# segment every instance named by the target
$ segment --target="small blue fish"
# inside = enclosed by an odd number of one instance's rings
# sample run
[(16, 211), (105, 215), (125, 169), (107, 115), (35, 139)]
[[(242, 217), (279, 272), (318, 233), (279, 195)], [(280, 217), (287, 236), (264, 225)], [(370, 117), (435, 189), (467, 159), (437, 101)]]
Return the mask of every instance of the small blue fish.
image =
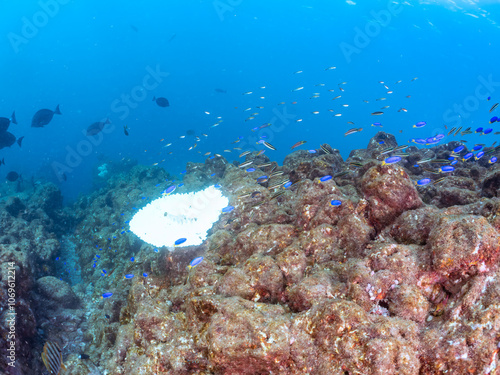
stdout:
[(250, 168), (246, 169), (246, 172), (253, 172), (257, 169), (253, 168)]
[(332, 176), (331, 175), (328, 175), (321, 177), (319, 181), (321, 182), (325, 182), (332, 179)]
[(449, 173), (454, 171), (455, 169), (454, 167), (449, 165), (444, 165), (446, 166), (441, 166), (439, 170), (443, 173)]
[(424, 121), (421, 121), (417, 122), (414, 126), (413, 124), (413, 128), (421, 128), (425, 126), (426, 124), (426, 122)]
[(187, 241), (187, 239), (185, 238), (181, 238), (179, 239), (174, 242), (174, 246), (177, 246)]
[(396, 163), (400, 161), (401, 161), (402, 158), (398, 156), (394, 156), (386, 158), (382, 164), (383, 165)]
[(426, 140), (427, 143), (425, 144), (434, 144), (438, 143), (440, 139), (439, 139), (436, 137), (428, 137)]
[(134, 262), (135, 260), (134, 256), (133, 258), (132, 256), (130, 259), (131, 262)]
[(199, 264), (201, 263), (204, 258), (202, 256), (194, 258), (189, 264), (188, 267), (190, 269), (195, 267)]
[(476, 133), (480, 133), (483, 132), (483, 128), (481, 127), (477, 128), (475, 131)]
[(488, 162), (491, 164), (496, 163), (498, 159), (497, 158), (496, 156), (492, 156), (489, 160)]
[(464, 151), (465, 146), (463, 145), (461, 145), (457, 147), (452, 151), (455, 153), (460, 153), (463, 149)]
[(167, 196), (171, 194), (176, 189), (176, 185), (171, 185), (171, 186), (164, 190), (162, 193), (163, 196)]
[(377, 127), (383, 127), (381, 123), (379, 122), (374, 122), (372, 125), (372, 126)]
[(475, 156), (475, 160), (478, 160), (483, 157), (485, 153), (483, 152), (485, 151), (482, 151), (478, 152)]
[(128, 274), (124, 276), (124, 279), (131, 279), (135, 276), (132, 274)]
[(313, 149), (308, 150), (308, 152), (312, 154), (318, 153), (317, 152), (317, 151)]
[(413, 142), (418, 144), (425, 145), (427, 144), (427, 140), (425, 139), (419, 138), (415, 138), (417, 139), (413, 139)]
[(234, 210), (234, 206), (228, 206), (222, 209), (222, 213), (228, 213)]
[(478, 146), (474, 146), (472, 150), (473, 151), (477, 151), (481, 150), (483, 146), (481, 145), (476, 145)]
[(491, 128), (487, 128), (489, 129), (485, 129), (483, 132), (484, 135), (491, 133), (493, 129)]
[(491, 124), (495, 122), (499, 122), (499, 118), (496, 116), (495, 116), (491, 118), (489, 122)]
[(464, 160), (464, 162), (470, 159), (473, 155), (473, 154), (474, 153), (470, 152), (466, 154), (465, 154), (462, 159), (463, 162)]
[(291, 186), (293, 184), (291, 183), (293, 182), (290, 181), (286, 182), (283, 186), (285, 189)]
[(145, 271), (142, 275), (144, 277), (148, 277), (148, 275)]
[(432, 181), (428, 178), (423, 178), (425, 179), (421, 179), (417, 181), (416, 180), (416, 185), (421, 186), (423, 186), (428, 184)]
[(104, 293), (101, 298), (103, 299), (111, 297), (113, 294), (114, 293), (108, 292), (106, 293)]
[(341, 205), (343, 203), (339, 200), (332, 200), (330, 203), (331, 206), (333, 206), (337, 207)]
[(386, 143), (384, 141), (380, 141), (379, 144), (381, 145)]

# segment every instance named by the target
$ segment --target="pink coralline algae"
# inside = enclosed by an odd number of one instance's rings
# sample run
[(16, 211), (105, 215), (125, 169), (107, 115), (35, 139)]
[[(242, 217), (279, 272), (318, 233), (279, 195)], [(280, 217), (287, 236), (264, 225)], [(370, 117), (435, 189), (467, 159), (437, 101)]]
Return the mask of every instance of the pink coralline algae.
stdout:
[[(21, 303), (28, 309), (31, 284), (37, 301), (52, 306), (55, 316), (81, 334), (80, 343), (97, 367), (66, 353), (67, 374), (91, 374), (97, 368), (108, 374), (203, 374), (376, 375), (493, 374), (498, 370), (500, 333), (500, 200), (497, 196), (498, 175), (488, 163), (458, 164), (454, 172), (422, 187), (414, 182), (430, 177), (427, 170), (438, 171), (447, 155), (457, 146), (456, 142), (423, 150), (411, 146), (398, 164), (382, 165), (381, 149), (396, 146), (394, 137), (379, 132), (364, 150), (355, 150), (345, 163), (337, 152), (326, 144), (314, 154), (299, 150), (288, 156), (282, 166), (255, 152), (246, 155), (246, 160), (258, 160), (256, 177), (219, 156), (202, 164), (189, 163), (181, 192), (197, 191), (211, 184), (212, 175), (234, 209), (224, 214), (209, 231), (207, 239), (201, 246), (188, 246), (169, 251), (152, 247), (127, 232), (127, 222), (135, 211), (166, 188), (155, 184), (167, 177), (162, 169), (137, 166), (111, 176), (108, 186), (89, 198), (82, 198), (72, 207), (77, 249), (82, 267), (83, 286), (71, 289), (62, 281), (52, 282), (32, 269), (31, 258), (49, 259), (58, 251), (55, 232), (60, 229), (53, 221), (69, 212), (48, 206), (45, 213), (21, 200), (8, 203), (8, 209), (0, 215), (3, 254), (15, 255), (27, 282), (23, 282)], [(426, 169), (414, 166), (425, 155), (441, 160), (437, 163), (427, 162)], [(40, 236), (23, 238), (24, 219)], [(31, 338), (36, 328), (32, 325), (22, 334)], [(204, 257), (196, 267), (187, 267), (196, 257)], [(113, 292), (112, 298), (100, 299), (103, 292)], [(19, 246), (27, 246), (31, 255), (19, 251)], [(257, 182), (257, 177), (272, 174), (271, 178)], [(334, 178), (321, 180), (327, 174)], [(290, 180), (293, 185), (282, 188)]]

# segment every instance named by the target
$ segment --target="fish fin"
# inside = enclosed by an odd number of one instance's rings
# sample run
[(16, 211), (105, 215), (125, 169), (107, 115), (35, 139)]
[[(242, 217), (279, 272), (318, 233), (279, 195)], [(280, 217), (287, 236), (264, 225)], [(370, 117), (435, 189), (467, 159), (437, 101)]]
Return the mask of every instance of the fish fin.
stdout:
[(61, 115), (60, 108), (59, 110), (59, 105), (58, 104), (55, 110), (54, 113), (55, 114)]
[(11, 122), (14, 124), (17, 124), (17, 121), (15, 115), (15, 110), (12, 114), (11, 118)]
[(152, 100), (153, 101), (157, 100), (156, 99), (155, 95)]
[(42, 359), (42, 360), (44, 364), (48, 371), (49, 370), (50, 372), (50, 367), (48, 362), (47, 359), (46, 354), (46, 350), (44, 347), (44, 350), (41, 355)]

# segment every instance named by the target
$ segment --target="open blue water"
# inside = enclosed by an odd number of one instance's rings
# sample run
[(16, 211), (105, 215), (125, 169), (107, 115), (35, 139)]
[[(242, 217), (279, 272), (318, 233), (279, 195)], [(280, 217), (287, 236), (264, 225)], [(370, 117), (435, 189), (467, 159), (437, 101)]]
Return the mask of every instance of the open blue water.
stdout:
[[(379, 129), (394, 134), (402, 145), (412, 138), (446, 134), (453, 127), (491, 127), (497, 132), (500, 123), (488, 125), (490, 107), (500, 100), (500, 1), (312, 1), (202, 0), (129, 2), (117, 1), (19, 0), (0, 2), (0, 117), (9, 117), (14, 109), (19, 123), (8, 128), (17, 138), (25, 136), (21, 149), (15, 144), (0, 151), (6, 163), (0, 167), (1, 180), (10, 171), (57, 183), (68, 202), (91, 189), (98, 166), (107, 161), (131, 158), (147, 165), (157, 164), (178, 175), (188, 161), (203, 162), (207, 152), (218, 153), (233, 161), (245, 150), (266, 149), (266, 154), (281, 164), (293, 144), (304, 139), (303, 149), (316, 148), (327, 142), (347, 157), (352, 149), (366, 147), (368, 141)], [(31, 128), (31, 117), (41, 108), (54, 109), (59, 104), (62, 114), (42, 128)], [(113, 123), (91, 140), (84, 134), (89, 125), (107, 118)], [(486, 136), (466, 135), (469, 144), (494, 142), (498, 137), (492, 133)], [(171, 106), (162, 109), (152, 101), (154, 96), (166, 96)], [(277, 149), (273, 151), (255, 143), (262, 136)], [(354, 127), (362, 127), (363, 131), (344, 137), (344, 133)], [(419, 130), (411, 126), (420, 120), (428, 124)], [(274, 125), (257, 131), (251, 129), (270, 122)], [(382, 122), (383, 128), (371, 127), (374, 121)], [(382, 116), (371, 116), (372, 111), (384, 111)], [(200, 140), (185, 133), (192, 129)], [(129, 137), (124, 134), (124, 126), (128, 126)], [(67, 181), (60, 179), (64, 171)]]

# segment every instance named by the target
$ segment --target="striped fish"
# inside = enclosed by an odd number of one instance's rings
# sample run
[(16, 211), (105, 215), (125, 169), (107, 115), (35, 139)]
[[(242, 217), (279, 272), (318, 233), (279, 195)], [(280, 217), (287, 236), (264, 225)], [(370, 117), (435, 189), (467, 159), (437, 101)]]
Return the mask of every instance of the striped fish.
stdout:
[(47, 341), (44, 346), (42, 355), (41, 356), (44, 364), (47, 369), (51, 375), (59, 375), (62, 369), (67, 370), (62, 361), (62, 352), (60, 348), (55, 342)]
[(331, 154), (330, 150), (323, 145), (320, 146), (320, 147), (322, 151), (326, 154)]
[(276, 148), (272, 145), (269, 143), (265, 141), (261, 143), (263, 144), (263, 145), (268, 148), (272, 150), (276, 150)]

